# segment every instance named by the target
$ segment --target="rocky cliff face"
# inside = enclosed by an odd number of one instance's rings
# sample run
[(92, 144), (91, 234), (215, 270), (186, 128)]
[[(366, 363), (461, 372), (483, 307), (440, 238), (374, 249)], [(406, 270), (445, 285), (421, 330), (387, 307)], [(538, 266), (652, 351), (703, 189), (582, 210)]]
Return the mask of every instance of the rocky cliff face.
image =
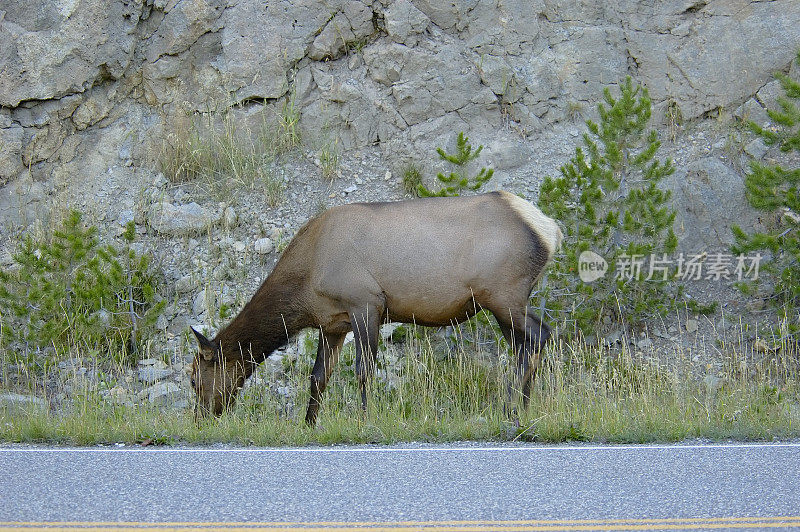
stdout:
[[(422, 158), (461, 130), (485, 145), (486, 162), (498, 169), (498, 182), (527, 180), (523, 188), (533, 196), (540, 177), (555, 173), (575, 143), (581, 114), (590, 115), (603, 87), (631, 75), (649, 88), (660, 117), (668, 105), (687, 121), (734, 110), (762, 119), (774, 71), (787, 70), (800, 42), (800, 3), (795, 0), (752, 1), (742, 0), (620, 0), (601, 2), (582, 0), (443, 1), (439, 0), (90, 0), (6, 0), (0, 8), (0, 217), (4, 224), (24, 225), (47, 214), (55, 202), (99, 211), (98, 218), (143, 209), (138, 194), (153, 182), (156, 154), (166, 132), (188, 113), (207, 113), (235, 104), (243, 121), (264, 109), (277, 116), (284, 101), (292, 97), (298, 107), (304, 141), (311, 150), (332, 139), (345, 152), (377, 145), (387, 169), (413, 157)], [(741, 190), (741, 183), (722, 187), (727, 195)], [(681, 196), (698, 203), (696, 187)], [(716, 164), (698, 164), (703, 173)], [(706, 186), (716, 191), (713, 175)]]

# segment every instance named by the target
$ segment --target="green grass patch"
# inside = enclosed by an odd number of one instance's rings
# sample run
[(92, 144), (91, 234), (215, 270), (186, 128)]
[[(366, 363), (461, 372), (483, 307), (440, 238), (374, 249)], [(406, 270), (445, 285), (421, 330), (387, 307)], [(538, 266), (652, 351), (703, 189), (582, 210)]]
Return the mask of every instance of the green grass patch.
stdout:
[(112, 405), (91, 388), (55, 409), (35, 408), (0, 412), (0, 440), (7, 442), (36, 442), (75, 445), (92, 445), (119, 442), (155, 445), (224, 443), (262, 446), (323, 445), (347, 443), (444, 442), (466, 440), (545, 442), (585, 441), (624, 443), (667, 442), (693, 438), (762, 440), (794, 438), (800, 436), (800, 399), (795, 358), (778, 354), (756, 361), (732, 356), (712, 378), (692, 376), (678, 367), (669, 369), (636, 359), (626, 352), (612, 353), (601, 349), (560, 347), (551, 350), (534, 386), (530, 408), (511, 421), (505, 414), (507, 364), (497, 361), (498, 353), (478, 353), (481, 343), (462, 340), (449, 347), (424, 333), (407, 335), (400, 358), (381, 355), (366, 417), (361, 411), (353, 371), (353, 352), (347, 345), (329, 386), (317, 426), (309, 429), (302, 421), (308, 398), (309, 357), (301, 357), (275, 379), (262, 367), (256, 377), (264, 382), (246, 386), (235, 409), (220, 418), (196, 423), (190, 411), (159, 408), (145, 403), (131, 406)]

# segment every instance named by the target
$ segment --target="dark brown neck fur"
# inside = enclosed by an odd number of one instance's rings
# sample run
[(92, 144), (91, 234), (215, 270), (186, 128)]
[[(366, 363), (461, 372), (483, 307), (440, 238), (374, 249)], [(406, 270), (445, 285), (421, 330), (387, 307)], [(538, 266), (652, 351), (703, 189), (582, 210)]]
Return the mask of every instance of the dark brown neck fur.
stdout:
[(296, 334), (302, 329), (313, 325), (305, 306), (302, 294), (302, 280), (297, 278), (287, 278), (274, 271), (262, 285), (253, 297), (227, 327), (220, 331), (212, 342), (221, 346), (223, 355), (229, 360), (239, 361), (243, 362), (246, 376), (250, 375), (258, 365), (274, 351), (287, 343), (290, 337)]

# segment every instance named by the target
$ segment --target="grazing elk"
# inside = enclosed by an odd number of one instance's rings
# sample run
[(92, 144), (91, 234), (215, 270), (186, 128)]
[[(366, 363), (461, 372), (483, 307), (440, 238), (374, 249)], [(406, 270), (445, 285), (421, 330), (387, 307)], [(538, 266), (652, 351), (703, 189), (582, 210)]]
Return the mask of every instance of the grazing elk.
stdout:
[(267, 278), (238, 315), (211, 340), (192, 329), (200, 345), (193, 363), (191, 382), (197, 396), (197, 413), (219, 415), (232, 405), (240, 387), (262, 361), (304, 327), (319, 329), (319, 347), (310, 380), (310, 399), (305, 421), (314, 426), (323, 393), (347, 332), (353, 330), (356, 350), (356, 371), (362, 406), (366, 408), (366, 385), (374, 369), (380, 325), (384, 320), (431, 326), (444, 326), (464, 321), (483, 308), (491, 311), (518, 358), (515, 374), (527, 408), (531, 382), (539, 365), (541, 349), (551, 333), (528, 304), (532, 289), (562, 241), (560, 227), (529, 202), (507, 192), (494, 192), (470, 197), (429, 198), (397, 202), (351, 204), (332, 208), (302, 226)]

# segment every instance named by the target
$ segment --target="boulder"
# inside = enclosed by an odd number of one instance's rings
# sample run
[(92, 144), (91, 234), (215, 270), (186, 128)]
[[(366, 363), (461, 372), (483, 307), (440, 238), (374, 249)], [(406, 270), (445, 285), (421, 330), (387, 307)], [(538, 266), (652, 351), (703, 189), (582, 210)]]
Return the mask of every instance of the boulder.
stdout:
[(778, 98), (786, 96), (780, 81), (776, 79), (771, 81), (758, 90), (754, 98), (766, 109), (779, 110), (780, 108), (778, 101)]
[(109, 99), (107, 91), (102, 88), (93, 91), (89, 97), (75, 109), (72, 115), (72, 120), (78, 130), (83, 130), (99, 121), (107, 116), (111, 109), (113, 104)]
[(114, 404), (130, 406), (133, 406), (134, 402), (132, 397), (129, 391), (122, 386), (118, 385), (108, 391), (106, 398)]
[(182, 236), (196, 234), (209, 229), (217, 220), (218, 216), (212, 211), (193, 202), (185, 205), (177, 205), (167, 202), (158, 202), (151, 206), (148, 220), (151, 227), (161, 234), (172, 236)]
[(756, 138), (746, 144), (744, 148), (745, 152), (756, 160), (761, 160), (767, 152), (769, 148), (764, 142), (762, 138)]
[(185, 406), (186, 400), (186, 395), (180, 386), (173, 382), (168, 381), (158, 383), (144, 390), (143, 393), (147, 398), (150, 404), (165, 406), (170, 406), (181, 407)]
[(481, 85), (480, 78), (476, 70), (456, 46), (443, 46), (434, 53), (408, 48), (400, 45), (392, 44), (382, 50), (379, 49), (364, 55), (371, 74), (376, 81), (391, 84), (391, 94), (395, 101), (397, 111), (407, 125), (413, 125), (472, 105), (483, 106), (496, 106), (497, 98), (488, 87)]
[(228, 4), (223, 0), (178, 0), (167, 3), (163, 8), (163, 17), (154, 34), (147, 39), (147, 58), (149, 62), (154, 63), (165, 57), (176, 56), (186, 51), (204, 35), (209, 33), (216, 32), (222, 27), (220, 18)]
[(480, 75), (481, 81), (491, 89), (494, 94), (506, 97), (506, 101), (512, 102), (518, 99), (519, 95), (515, 93), (514, 89), (517, 84), (515, 71), (509, 62), (508, 57), (489, 55), (483, 55), (478, 62), (478, 70)]

